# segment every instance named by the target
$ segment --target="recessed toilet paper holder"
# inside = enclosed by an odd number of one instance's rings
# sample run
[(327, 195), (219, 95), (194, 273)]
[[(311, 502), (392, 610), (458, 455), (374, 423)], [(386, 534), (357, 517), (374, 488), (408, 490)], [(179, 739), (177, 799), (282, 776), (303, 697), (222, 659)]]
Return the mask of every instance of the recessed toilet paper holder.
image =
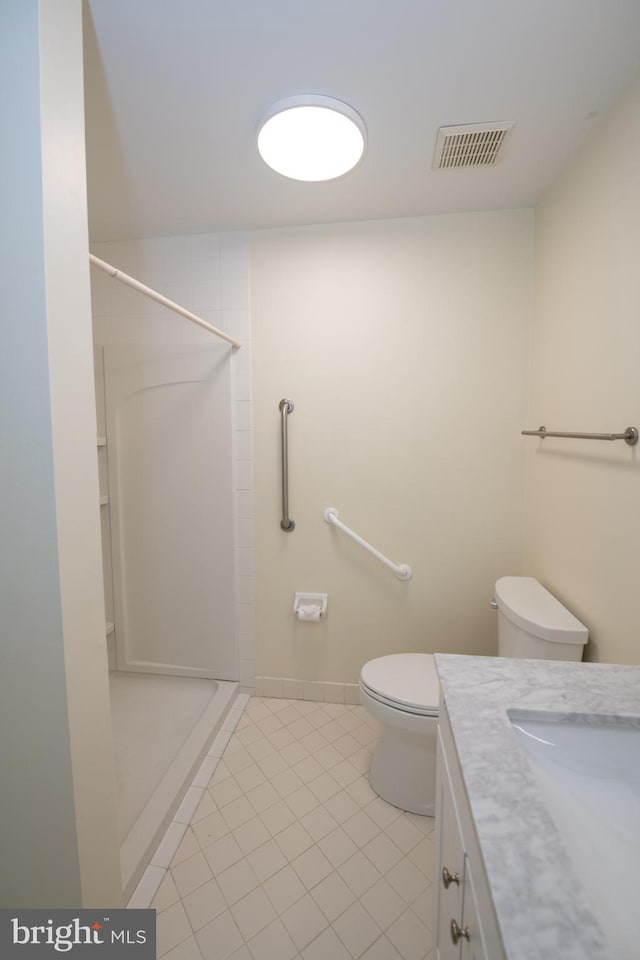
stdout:
[(300, 592), (295, 594), (293, 605), (293, 611), (297, 619), (306, 621), (317, 622), (325, 618), (327, 609), (328, 597), (327, 593), (304, 593)]

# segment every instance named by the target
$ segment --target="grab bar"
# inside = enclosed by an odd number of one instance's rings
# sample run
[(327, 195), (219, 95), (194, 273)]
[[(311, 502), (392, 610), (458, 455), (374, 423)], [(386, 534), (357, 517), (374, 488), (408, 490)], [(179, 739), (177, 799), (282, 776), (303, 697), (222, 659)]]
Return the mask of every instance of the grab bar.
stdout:
[(281, 456), (282, 478), (282, 518), (280, 524), (282, 530), (286, 532), (292, 532), (295, 528), (295, 522), (289, 515), (288, 492), (288, 448), (287, 421), (288, 415), (292, 413), (294, 409), (294, 405), (292, 401), (284, 397), (279, 404), (279, 408), (281, 415)]
[(323, 515), (325, 522), (334, 525), (359, 544), (385, 565), (392, 570), (400, 580), (408, 580), (412, 578), (412, 570), (410, 566), (406, 564), (396, 564), (388, 558), (339, 520), (339, 515), (337, 509), (333, 507), (329, 507), (324, 510)]
[(570, 438), (612, 441), (623, 439), (629, 445), (635, 445), (638, 441), (638, 430), (634, 427), (627, 427), (623, 433), (587, 433), (565, 432), (556, 432), (548, 431), (545, 426), (541, 426), (536, 430), (525, 430), (521, 431), (521, 435), (533, 436), (537, 436), (541, 438), (549, 437)]

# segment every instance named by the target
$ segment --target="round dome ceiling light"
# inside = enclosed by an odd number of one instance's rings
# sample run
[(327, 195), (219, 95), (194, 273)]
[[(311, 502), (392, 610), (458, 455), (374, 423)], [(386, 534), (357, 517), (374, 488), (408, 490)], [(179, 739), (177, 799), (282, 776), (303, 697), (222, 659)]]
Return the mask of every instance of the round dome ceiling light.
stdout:
[(258, 149), (264, 161), (274, 170), (285, 177), (305, 181), (322, 181), (334, 179), (347, 173), (358, 164), (364, 153), (366, 141), (366, 127), (358, 113), (345, 103), (330, 97), (315, 95), (289, 97), (274, 104), (263, 121), (258, 136)]

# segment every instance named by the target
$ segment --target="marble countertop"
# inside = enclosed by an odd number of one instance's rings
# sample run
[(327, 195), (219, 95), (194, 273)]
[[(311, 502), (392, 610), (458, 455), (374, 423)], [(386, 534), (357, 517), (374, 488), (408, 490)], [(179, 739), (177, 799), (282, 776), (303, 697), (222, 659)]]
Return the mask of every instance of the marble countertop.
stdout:
[[(588, 722), (590, 718), (640, 718), (640, 666), (506, 659), (437, 654), (435, 658), (445, 704), (451, 725), (505, 950), (509, 960), (612, 960), (573, 866), (507, 716), (507, 710), (546, 711)], [(626, 882), (624, 878), (612, 878), (612, 882)]]

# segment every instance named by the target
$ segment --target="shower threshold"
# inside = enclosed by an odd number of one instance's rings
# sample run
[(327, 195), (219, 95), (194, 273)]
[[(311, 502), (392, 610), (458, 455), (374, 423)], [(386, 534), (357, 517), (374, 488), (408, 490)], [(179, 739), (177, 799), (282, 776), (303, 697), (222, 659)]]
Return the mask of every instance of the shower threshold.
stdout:
[(191, 783), (207, 750), (222, 724), (238, 692), (238, 683), (206, 679), (115, 671), (110, 674), (111, 703), (118, 790), (122, 880), (125, 903), (132, 893)]

